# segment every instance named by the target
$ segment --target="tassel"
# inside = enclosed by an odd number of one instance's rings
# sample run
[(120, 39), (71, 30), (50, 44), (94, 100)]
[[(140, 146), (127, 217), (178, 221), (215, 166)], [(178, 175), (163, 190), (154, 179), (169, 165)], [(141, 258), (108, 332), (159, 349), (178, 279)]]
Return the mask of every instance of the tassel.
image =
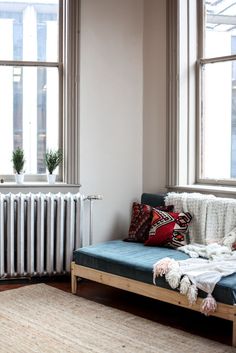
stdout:
[(187, 295), (187, 293), (189, 289), (189, 288), (191, 285), (191, 283), (187, 275), (185, 275), (182, 279), (180, 283), (180, 293), (184, 295)]
[(153, 265), (153, 284), (157, 284), (156, 283), (155, 281), (156, 277), (165, 275), (169, 270), (169, 267), (173, 260), (167, 257), (166, 257), (157, 262)]
[(187, 293), (188, 300), (190, 305), (192, 305), (196, 302), (197, 298), (198, 290), (196, 286), (196, 285), (193, 284), (191, 285), (190, 286)]
[(180, 270), (180, 268), (178, 262), (174, 261), (169, 265), (169, 270), (166, 274), (165, 276), (166, 280), (169, 284), (172, 289), (176, 289), (179, 285), (182, 274), (182, 273)]
[(210, 312), (214, 312), (216, 310), (217, 306), (217, 304), (215, 300), (211, 294), (208, 294), (206, 298), (202, 301), (201, 310), (201, 312), (207, 316), (208, 316)]

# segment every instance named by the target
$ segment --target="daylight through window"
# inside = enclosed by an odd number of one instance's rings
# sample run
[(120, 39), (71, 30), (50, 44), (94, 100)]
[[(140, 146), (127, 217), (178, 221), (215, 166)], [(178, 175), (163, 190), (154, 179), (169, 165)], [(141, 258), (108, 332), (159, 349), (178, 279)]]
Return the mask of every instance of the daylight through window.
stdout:
[(26, 162), (25, 169), (25, 174), (42, 174), (46, 172), (43, 161), (46, 149), (59, 149), (59, 95), (60, 91), (59, 82), (61, 60), (59, 56), (59, 0), (35, 0), (30, 1), (10, 0), (0, 0), (0, 78), (0, 129), (1, 133), (0, 146), (0, 175), (9, 175), (13, 173), (11, 158), (13, 149), (20, 147), (24, 149)]
[(201, 117), (200, 132), (201, 139), (200, 144), (200, 180), (231, 180), (236, 179), (236, 2), (231, 0), (205, 0), (203, 8), (203, 18), (202, 55), (199, 68), (200, 72), (200, 89), (201, 109), (200, 113)]

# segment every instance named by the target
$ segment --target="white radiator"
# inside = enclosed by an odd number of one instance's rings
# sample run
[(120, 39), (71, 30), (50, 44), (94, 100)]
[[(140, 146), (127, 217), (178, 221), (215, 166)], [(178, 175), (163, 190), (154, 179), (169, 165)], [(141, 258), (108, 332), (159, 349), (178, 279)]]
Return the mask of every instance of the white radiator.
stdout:
[(40, 194), (13, 194), (0, 194), (0, 277), (16, 277), (58, 274), (62, 274), (70, 272), (70, 265), (72, 258), (74, 249), (80, 246), (82, 234), (81, 217), (82, 217), (84, 197), (79, 194)]

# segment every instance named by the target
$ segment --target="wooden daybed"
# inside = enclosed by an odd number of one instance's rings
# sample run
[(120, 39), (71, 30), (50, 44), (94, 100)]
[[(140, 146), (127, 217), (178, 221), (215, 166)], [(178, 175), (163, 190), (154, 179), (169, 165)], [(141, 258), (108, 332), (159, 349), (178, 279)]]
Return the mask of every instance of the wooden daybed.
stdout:
[[(72, 293), (77, 293), (77, 281), (78, 277), (87, 279), (128, 291), (165, 302), (200, 312), (201, 304), (203, 299), (199, 297), (196, 303), (190, 306), (187, 297), (174, 290), (172, 290), (163, 278), (158, 278), (156, 287), (152, 282), (152, 265), (159, 259), (167, 256), (179, 260), (187, 258), (187, 255), (179, 251), (171, 249), (154, 247), (148, 247), (141, 244), (127, 243), (120, 240), (117, 240), (78, 249), (74, 252), (74, 260), (71, 265), (71, 277)], [(217, 303), (217, 310), (210, 315), (232, 321), (232, 345), (236, 347), (236, 273), (225, 278), (218, 282), (213, 293)], [(154, 195), (144, 194), (141, 202), (155, 206), (159, 204), (163, 204), (164, 200), (162, 195)]]

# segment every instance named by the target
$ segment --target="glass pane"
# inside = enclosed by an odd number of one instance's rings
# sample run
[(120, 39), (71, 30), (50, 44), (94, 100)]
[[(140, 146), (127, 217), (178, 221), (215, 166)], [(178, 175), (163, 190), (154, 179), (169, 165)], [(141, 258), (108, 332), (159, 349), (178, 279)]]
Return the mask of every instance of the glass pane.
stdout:
[(233, 54), (236, 54), (236, 47), (235, 42), (236, 41), (232, 42), (232, 37), (236, 35), (236, 1), (230, 0), (218, 0), (220, 1), (212, 0), (205, 0), (205, 15), (206, 13), (205, 22), (205, 50), (204, 57), (210, 57), (225, 56)]
[(201, 173), (201, 178), (220, 179), (225, 179), (236, 178), (236, 61), (230, 61), (228, 62), (209, 64), (204, 65), (202, 69), (202, 118), (201, 163), (202, 168)]
[(0, 66), (0, 129), (1, 133), (0, 146), (1, 153), (0, 174), (12, 174), (13, 172), (11, 157), (13, 149), (20, 147), (24, 149), (26, 162), (25, 169), (25, 174), (41, 174), (47, 172), (43, 162), (46, 149), (58, 149), (58, 68), (13, 67)]
[(0, 0), (0, 60), (12, 60), (35, 61), (58, 61), (58, 16), (59, 0), (43, 0), (39, 1), (35, 0), (27, 0), (23, 1), (11, 0)]

